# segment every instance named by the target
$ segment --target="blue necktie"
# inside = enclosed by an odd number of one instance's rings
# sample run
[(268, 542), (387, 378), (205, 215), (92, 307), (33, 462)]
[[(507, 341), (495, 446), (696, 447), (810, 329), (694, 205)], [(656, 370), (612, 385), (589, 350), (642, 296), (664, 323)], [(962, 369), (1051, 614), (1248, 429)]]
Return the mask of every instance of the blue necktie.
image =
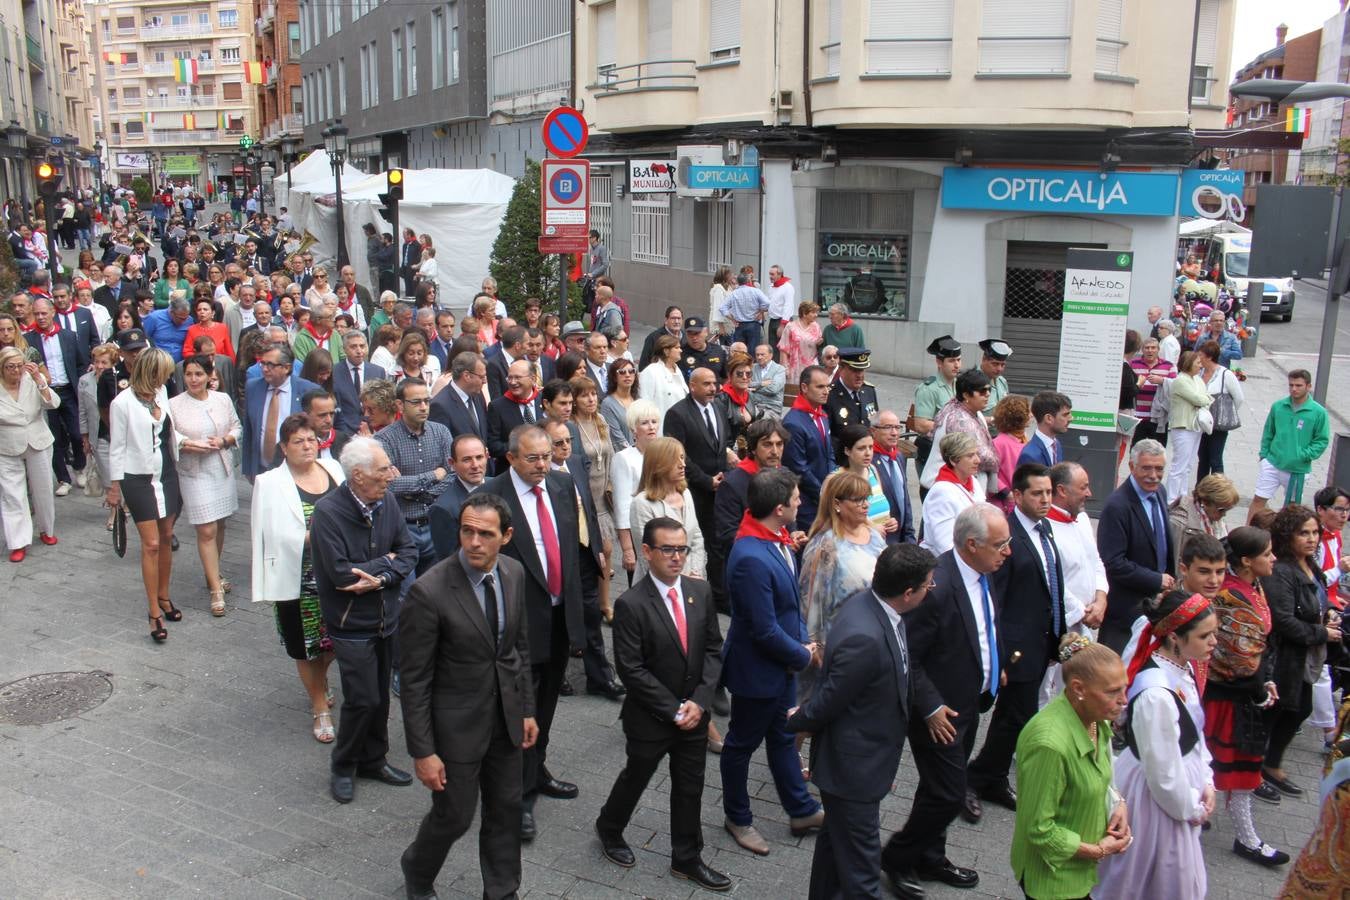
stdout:
[(999, 656), (996, 636), (994, 632), (994, 620), (987, 576), (981, 575), (979, 579), (982, 592), (982, 605), (985, 624), (986, 639), (988, 644), (991, 662), (990, 673), (990, 695), (996, 697), (998, 692), (1000, 676)]
[(1161, 510), (1161, 502), (1155, 493), (1148, 496), (1151, 509), (1151, 520), (1154, 532), (1155, 553), (1159, 572), (1164, 572), (1168, 569), (1167, 550), (1167, 541), (1164, 521)]
[(1037, 526), (1042, 550), (1045, 557), (1045, 570), (1051, 602), (1052, 622), (1052, 631), (1057, 638), (1061, 635), (1062, 611), (1062, 602), (1058, 576), (1058, 562), (1051, 538), (1051, 527), (1048, 519), (1042, 519)]

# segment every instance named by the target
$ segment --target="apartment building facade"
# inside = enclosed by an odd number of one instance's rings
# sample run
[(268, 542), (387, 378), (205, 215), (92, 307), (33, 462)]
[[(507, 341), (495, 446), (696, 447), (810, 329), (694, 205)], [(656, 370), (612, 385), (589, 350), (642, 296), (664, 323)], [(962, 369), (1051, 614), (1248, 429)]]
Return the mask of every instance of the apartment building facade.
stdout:
[[(1350, 159), (1342, 152), (1340, 141), (1350, 138), (1350, 118), (1345, 113), (1345, 102), (1341, 97), (1305, 104), (1310, 111), (1309, 133), (1300, 150), (1290, 152), (1290, 167), (1297, 172), (1296, 178), (1300, 183), (1313, 184), (1325, 183), (1333, 176), (1345, 176)], [(1346, 0), (1341, 0), (1339, 11), (1325, 20), (1320, 32), (1320, 43), (1315, 74), (1309, 80), (1345, 83), (1350, 82), (1350, 18)]]
[(251, 0), (106, 0), (95, 6), (94, 32), (109, 182), (126, 186), (135, 176), (148, 177), (155, 186), (168, 182), (203, 188), (208, 180), (227, 188), (245, 182), (240, 137), (257, 137), (256, 94), (246, 65), (254, 62), (254, 7)]
[[(619, 289), (641, 320), (657, 321), (665, 304), (680, 302), (705, 315), (711, 274), (721, 265), (783, 266), (802, 296), (826, 304), (850, 299), (872, 342), (873, 364), (884, 371), (923, 376), (932, 369), (923, 349), (935, 335), (950, 333), (966, 344), (999, 335), (1017, 347), (1016, 383), (1053, 383), (1067, 247), (1087, 245), (1134, 252), (1132, 301), (1140, 319), (1172, 279), (1179, 173), (1191, 160), (1191, 129), (1222, 127), (1236, 2), (1232, 0), (829, 0), (805, 5), (749, 0), (588, 0), (575, 6), (577, 96), (592, 129), (592, 221), (602, 223)], [(652, 174), (693, 170), (722, 172), (708, 191)], [(1130, 195), (1137, 183), (1160, 187), (1154, 200)]]

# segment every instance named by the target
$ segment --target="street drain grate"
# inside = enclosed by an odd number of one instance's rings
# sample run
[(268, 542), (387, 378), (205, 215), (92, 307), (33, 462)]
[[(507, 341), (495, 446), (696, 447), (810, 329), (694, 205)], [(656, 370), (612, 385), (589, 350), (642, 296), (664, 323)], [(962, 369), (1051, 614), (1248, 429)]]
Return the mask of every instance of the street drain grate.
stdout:
[(60, 672), (35, 674), (0, 686), (0, 724), (31, 726), (53, 723), (74, 717), (98, 707), (111, 696), (113, 688), (108, 672)]

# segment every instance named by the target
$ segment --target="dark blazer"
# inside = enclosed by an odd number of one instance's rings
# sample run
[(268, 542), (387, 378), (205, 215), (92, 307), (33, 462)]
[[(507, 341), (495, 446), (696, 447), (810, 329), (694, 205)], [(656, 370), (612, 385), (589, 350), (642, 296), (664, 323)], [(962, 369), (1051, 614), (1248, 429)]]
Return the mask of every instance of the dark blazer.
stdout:
[[(978, 638), (978, 627), (953, 550), (940, 554), (932, 579), (936, 585), (920, 606), (904, 615), (908, 638), (916, 722), (923, 720), (944, 704), (958, 713), (958, 726), (978, 727), (978, 714), (992, 705), (992, 698), (982, 692), (984, 678)], [(1000, 606), (997, 585), (991, 580), (990, 588), (996, 632), (999, 626), (998, 610)]]
[(438, 559), (445, 560), (457, 552), (459, 548), (459, 515), (463, 504), (471, 492), (456, 476), (450, 479), (444, 489), (433, 504), (428, 507), (429, 524), (433, 543)]
[[(872, 467), (876, 472), (891, 509), (892, 516), (900, 522), (900, 529), (884, 536), (887, 544), (916, 543), (916, 537), (913, 522), (912, 506), (904, 479), (898, 485), (891, 475), (888, 466), (879, 465), (875, 456)], [(902, 480), (906, 477), (907, 462), (903, 456), (897, 456)]]
[[(91, 313), (88, 309), (78, 306), (73, 306), (71, 311), (74, 313), (76, 326), (73, 330), (76, 337), (77, 347), (81, 355), (82, 360), (80, 368), (81, 373), (87, 369), (91, 360), (91, 351), (99, 342), (98, 332)], [(54, 310), (54, 318), (61, 326), (63, 330), (67, 330), (64, 323), (64, 316)]]
[(430, 353), (437, 359), (443, 372), (448, 369), (447, 359), (448, 355), (449, 345), (445, 343), (438, 337), (429, 343)]
[[(1017, 467), (1029, 463), (1038, 463), (1047, 467), (1055, 465), (1043, 441), (1033, 435), (1031, 439), (1025, 444), (1016, 462)], [(1057, 446), (1061, 445), (1057, 437), (1055, 441)], [(1062, 447), (1060, 447), (1060, 455), (1062, 460)]]
[(841, 443), (837, 435), (842, 428), (849, 424), (870, 425), (872, 420), (879, 412), (880, 406), (875, 387), (865, 382), (859, 391), (860, 401), (855, 401), (848, 390), (841, 381), (835, 380), (825, 404), (825, 408), (829, 417), (832, 448), (836, 454), (841, 451)]
[(446, 763), (479, 763), (487, 752), (499, 712), (511, 741), (518, 747), (523, 740), (523, 720), (535, 713), (524, 608), (521, 601), (524, 571), (517, 561), (501, 555), (497, 561), (498, 591), (506, 614), (500, 643), (488, 631), (488, 622), (457, 553), (435, 564), (416, 580), (404, 599), (399, 630), (401, 701), (408, 751), (414, 759), (436, 754)]
[[(1051, 597), (1046, 574), (1034, 544), (1039, 544), (1039, 536), (1027, 532), (1016, 512), (1007, 516), (1011, 538), (1011, 555), (990, 578), (992, 596), (1001, 596), (1002, 603), (998, 619), (999, 657), (1000, 663), (1010, 682), (1041, 682), (1049, 662), (1058, 658), (1058, 634), (1063, 634), (1065, 628), (1062, 600), (1064, 596), (1063, 563), (1057, 564), (1056, 581), (1062, 606), (1057, 621), (1052, 621)], [(1058, 551), (1051, 536), (1051, 547), (1058, 561)], [(1013, 657), (1018, 651), (1021, 656), (1013, 663)]]
[[(250, 379), (246, 385), (242, 422), (244, 439), (243, 448), (242, 472), (250, 478), (273, 467), (269, 462), (261, 459), (261, 429), (264, 425), (266, 412), (266, 399), (269, 389), (264, 378)], [(290, 414), (301, 412), (301, 398), (307, 391), (320, 389), (318, 385), (292, 374), (290, 382)]]
[(691, 492), (712, 495), (714, 491), (713, 478), (729, 468), (726, 451), (731, 437), (727, 421), (720, 416), (716, 405), (710, 403), (709, 408), (719, 430), (719, 438), (714, 442), (698, 406), (691, 397), (687, 396), (674, 404), (665, 414), (663, 430), (664, 435), (679, 440), (684, 447), (686, 456), (686, 478)]
[[(510, 363), (505, 356), (505, 351), (500, 351), (489, 358), (485, 356), (485, 363), (487, 374), (487, 383), (490, 396), (494, 399), (499, 398), (506, 392), (506, 378)], [(523, 344), (516, 347), (516, 351), (520, 354), (517, 359), (524, 358)]]
[[(723, 482), (714, 495), (714, 537), (716, 542), (727, 548), (732, 546), (747, 507), (747, 497), (748, 485), (752, 477), (751, 473), (739, 466), (727, 472)], [(709, 536), (705, 535), (705, 544), (710, 542)]]
[(469, 394), (469, 400), (477, 414), (477, 425), (467, 406), (452, 387), (447, 385), (431, 401), (429, 415), (430, 420), (445, 425), (456, 438), (463, 433), (476, 434), (487, 445), (488, 418), (487, 405), (479, 392)]
[[(568, 461), (568, 472), (557, 472), (566, 476), (571, 480), (582, 507), (586, 520), (588, 537), (590, 544), (589, 550), (595, 563), (599, 567), (603, 551), (603, 541), (598, 520), (597, 509), (590, 486), (589, 478), (583, 466), (585, 459), (584, 453), (574, 452)], [(574, 437), (574, 447), (580, 446)]]
[(721, 671), (722, 637), (708, 582), (681, 576), (679, 586), (683, 597), (688, 653), (681, 647), (667, 599), (661, 595), (650, 577), (641, 578), (615, 602), (613, 625), (614, 666), (627, 691), (620, 714), (625, 735), (635, 740), (662, 740), (679, 732), (673, 717), (685, 699), (691, 699), (704, 710), (704, 720), (710, 720), (712, 699)]
[[(495, 472), (505, 473), (509, 465), (506, 456), (510, 432), (516, 427), (526, 423), (520, 405), (510, 398), (498, 396), (487, 407), (487, 449), (496, 466)], [(542, 423), (544, 417), (537, 397), (531, 404), (534, 410), (536, 423)]]
[[(414, 570), (418, 555), (393, 492), (388, 492), (369, 524), (348, 487), (340, 487), (317, 501), (311, 522), (310, 543), (323, 622), (331, 636), (351, 638), (376, 636), (389, 637), (398, 631), (400, 583)], [(357, 582), (353, 567), (384, 581), (381, 589), (363, 593), (351, 593), (338, 589)]]
[[(1328, 636), (1321, 614), (1326, 593), (1320, 582), (1306, 577), (1294, 562), (1282, 559), (1275, 564), (1272, 575), (1261, 579), (1270, 610), (1272, 625), (1269, 641), (1274, 657), (1273, 676), (1279, 695), (1279, 709), (1291, 711), (1298, 709), (1309, 650), (1313, 647), (1326, 645)], [(1316, 574), (1318, 566), (1310, 560), (1311, 567)]]
[[(361, 422), (361, 408), (358, 394), (348, 364), (344, 361), (334, 363), (332, 375), (332, 391), (337, 401), (334, 423), (337, 430), (349, 435), (359, 430)], [(389, 376), (382, 367), (369, 363), (364, 363), (361, 372), (363, 386), (371, 380), (385, 379)]]
[(910, 679), (903, 665), (897, 632), (870, 588), (855, 594), (842, 604), (831, 626), (824, 666), (813, 695), (787, 722), (787, 730), (812, 733), (812, 782), (826, 792), (860, 802), (877, 803), (889, 793), (897, 773), (911, 710)]
[[(783, 417), (782, 423), (789, 433), (790, 439), (784, 451), (783, 465), (798, 475), (801, 500), (797, 521), (798, 527), (809, 527), (816, 514), (821, 486), (834, 467), (830, 443), (821, 441), (820, 434), (811, 416), (799, 410), (789, 409)], [(829, 432), (827, 419), (826, 427), (827, 437)]]
[(92, 300), (106, 308), (115, 323), (119, 310), (120, 301), (124, 299), (134, 299), (135, 292), (138, 286), (136, 282), (123, 278), (120, 283), (119, 294), (115, 297), (109, 287), (105, 283), (94, 290)]
[(755, 698), (775, 698), (781, 696), (793, 682), (796, 673), (810, 665), (810, 655), (805, 647), (808, 637), (800, 606), (797, 575), (774, 544), (759, 538), (746, 536), (736, 540), (728, 556), (726, 567), (726, 585), (736, 585), (735, 601), (731, 606), (731, 619), (723, 651), (723, 682), (734, 695)]
[[(531, 664), (537, 666), (551, 661), (553, 655), (551, 637), (552, 607), (543, 566), (536, 549), (533, 536), (508, 467), (503, 473), (491, 479), (481, 488), (501, 496), (510, 506), (514, 535), (502, 552), (521, 563), (525, 570), (523, 597), (526, 610)], [(548, 472), (545, 481), (558, 533), (562, 571), (562, 599), (570, 649), (575, 650), (585, 645), (580, 578), (571, 576), (579, 571), (579, 542), (574, 489), (563, 473)]]
[[(79, 378), (88, 366), (88, 360), (82, 356), (75, 334), (64, 330), (58, 330), (57, 334), (69, 387), (72, 392), (76, 391)], [(41, 334), (36, 331), (24, 332), (28, 344), (36, 350), (44, 365), (50, 370), (46, 357)]]
[(1164, 566), (1158, 563), (1150, 517), (1135, 491), (1131, 479), (1127, 478), (1108, 498), (1103, 507), (1097, 530), (1097, 546), (1108, 578), (1108, 598), (1105, 619), (1127, 629), (1142, 613), (1142, 602), (1162, 591), (1162, 573), (1172, 574), (1174, 553), (1167, 517), (1167, 499), (1165, 489), (1159, 488), (1158, 495), (1163, 505), (1162, 517), (1167, 551)]

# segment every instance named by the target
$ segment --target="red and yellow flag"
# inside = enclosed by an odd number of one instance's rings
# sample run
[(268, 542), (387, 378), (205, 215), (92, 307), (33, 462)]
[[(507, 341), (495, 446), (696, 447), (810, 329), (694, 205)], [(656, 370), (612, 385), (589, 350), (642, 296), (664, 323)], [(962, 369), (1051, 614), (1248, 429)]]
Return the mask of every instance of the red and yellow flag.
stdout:
[(197, 126), (195, 114), (191, 113), (183, 114), (183, 128), (187, 130), (195, 130)]
[(261, 84), (265, 82), (267, 74), (265, 65), (260, 62), (246, 62), (242, 64), (246, 83), (255, 84)]
[(104, 58), (107, 63), (115, 65), (122, 65), (126, 63), (127, 59), (127, 54), (118, 52), (104, 52)]

